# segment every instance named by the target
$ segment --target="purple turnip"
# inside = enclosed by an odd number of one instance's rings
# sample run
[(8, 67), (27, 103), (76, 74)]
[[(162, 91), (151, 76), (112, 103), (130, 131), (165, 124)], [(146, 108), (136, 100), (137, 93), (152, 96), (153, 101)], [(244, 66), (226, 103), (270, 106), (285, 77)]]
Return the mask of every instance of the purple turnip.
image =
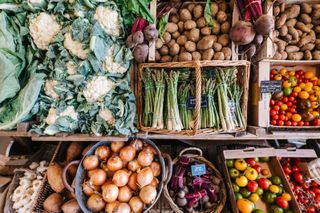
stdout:
[(148, 41), (152, 41), (156, 39), (157, 37), (158, 39), (158, 32), (155, 26), (151, 25), (148, 25), (144, 30), (143, 32), (146, 40)]
[(141, 63), (146, 62), (148, 55), (149, 52), (148, 45), (144, 44), (140, 44), (136, 46), (133, 52), (134, 58), (136, 62)]
[(249, 22), (241, 21), (239, 21), (231, 28), (230, 33), (230, 39), (234, 42), (239, 45), (244, 45), (248, 44), (252, 42), (254, 38), (256, 33), (254, 29), (252, 24)]
[(263, 15), (261, 15), (256, 21), (254, 26), (257, 33), (263, 35), (267, 35), (273, 30), (275, 26), (275, 22), (272, 16), (265, 14)]

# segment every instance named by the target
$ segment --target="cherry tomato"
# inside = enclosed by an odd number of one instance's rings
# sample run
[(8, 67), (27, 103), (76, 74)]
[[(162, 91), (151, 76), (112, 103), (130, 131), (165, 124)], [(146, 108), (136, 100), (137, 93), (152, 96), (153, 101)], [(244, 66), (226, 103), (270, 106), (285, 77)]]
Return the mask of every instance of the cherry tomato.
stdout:
[(300, 171), (298, 167), (295, 165), (293, 166), (292, 167), (292, 172), (295, 172), (293, 173), (298, 172)]
[(295, 100), (295, 97), (291, 96), (288, 98), (288, 101), (292, 101), (291, 102)]
[(315, 87), (318, 83), (318, 81), (316, 80), (311, 80), (311, 82)]
[(284, 114), (280, 114), (282, 115), (279, 115), (279, 120), (284, 121), (286, 116)]
[(280, 207), (285, 209), (288, 208), (289, 203), (288, 202), (288, 201), (283, 198), (285, 197), (279, 196), (276, 198), (276, 204)]
[(276, 105), (272, 108), (276, 111), (279, 111), (280, 110), (280, 106)]
[(315, 126), (320, 126), (320, 119), (318, 118), (316, 118), (312, 120), (312, 125)]
[(254, 158), (249, 158), (245, 160), (247, 161), (246, 162), (252, 167), (256, 165), (256, 162)]
[(285, 103), (287, 103), (289, 99), (287, 98), (289, 97), (285, 97), (281, 100)]
[[(293, 102), (287, 102), (287, 106), (290, 107), (294, 106), (293, 105)], [(290, 111), (290, 110), (291, 109), (287, 110)]]
[(287, 113), (283, 110), (280, 110), (279, 113), (281, 115), (285, 115)]
[(292, 126), (297, 126), (299, 124), (297, 122), (293, 121), (292, 124)]
[(285, 174), (290, 175), (292, 173), (292, 169), (290, 169), (289, 165), (287, 165), (283, 167), (283, 169), (285, 173)]
[(271, 110), (270, 111), (270, 116), (272, 116), (276, 115), (276, 111), (273, 109)]
[(275, 100), (271, 99), (270, 101), (270, 105), (273, 106), (275, 105)]
[(318, 194), (315, 196), (315, 200), (318, 202), (320, 202), (320, 194)]
[(314, 181), (312, 181), (311, 184), (312, 187), (318, 187), (318, 184)]
[[(315, 208), (313, 207), (309, 207), (308, 209), (307, 207), (306, 213), (315, 213)], [(306, 201), (308, 201), (307, 199)]]
[(280, 108), (283, 103), (280, 101), (278, 101), (277, 104)]
[(277, 123), (277, 121), (272, 119), (270, 122), (271, 125), (276, 125)]
[(278, 120), (279, 118), (279, 116), (277, 115), (275, 115), (273, 116), (272, 117), (273, 120)]
[[(262, 168), (261, 167), (261, 166), (257, 164), (252, 167), (258, 172), (256, 173), (261, 173)], [(275, 120), (275, 122), (276, 122), (276, 121)], [(274, 123), (274, 125), (275, 125), (275, 124)]]
[(284, 121), (282, 120), (278, 120), (277, 123), (279, 126), (283, 126), (284, 125)]
[(287, 126), (292, 126), (292, 122), (290, 121), (286, 121), (285, 124)]
[(293, 114), (295, 114), (297, 112), (295, 108), (291, 108), (289, 111)]
[(298, 96), (298, 92), (292, 92), (292, 94), (295, 98), (296, 97)]
[(312, 191), (316, 194), (320, 194), (320, 188), (315, 187), (311, 189), (313, 190)]
[(298, 81), (299, 84), (303, 82), (303, 79), (299, 78)]
[(304, 77), (304, 72), (302, 70), (299, 70), (295, 72), (302, 77), (303, 75)]
[(309, 126), (311, 124), (307, 121), (305, 121), (304, 124), (304, 126)]
[(294, 174), (293, 172), (293, 177), (295, 180), (296, 181), (299, 183), (302, 183), (303, 181), (303, 175), (301, 173), (297, 172), (295, 172)]
[(303, 126), (304, 124), (304, 122), (303, 121), (299, 121), (298, 124), (298, 126)]

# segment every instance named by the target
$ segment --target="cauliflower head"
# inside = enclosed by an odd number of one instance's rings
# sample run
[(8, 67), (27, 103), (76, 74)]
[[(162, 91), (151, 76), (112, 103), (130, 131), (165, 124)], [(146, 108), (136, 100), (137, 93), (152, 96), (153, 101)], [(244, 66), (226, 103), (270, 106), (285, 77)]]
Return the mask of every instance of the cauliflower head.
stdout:
[(72, 36), (70, 32), (69, 32), (64, 35), (64, 47), (68, 50), (74, 55), (83, 60), (87, 59), (88, 57), (88, 51), (84, 50), (83, 47), (82, 43), (78, 41), (73, 40)]
[(107, 122), (107, 124), (114, 126), (112, 125), (114, 125), (116, 121), (113, 115), (112, 111), (107, 108), (105, 109), (100, 109), (99, 112), (99, 116)]
[(41, 12), (36, 18), (30, 21), (29, 29), (31, 37), (32, 37), (34, 42), (38, 48), (44, 50), (48, 50), (48, 48), (49, 44), (53, 41), (56, 35), (60, 32), (61, 28), (59, 24), (55, 19), (55, 17), (44, 12)]
[(45, 85), (45, 94), (50, 97), (51, 97), (56, 100), (60, 99), (59, 98), (59, 95), (54, 91), (54, 87), (59, 83), (55, 80), (46, 80)]
[(107, 93), (115, 87), (115, 83), (104, 76), (94, 76), (92, 80), (87, 83), (86, 87), (83, 91), (83, 94), (86, 100), (90, 103), (97, 102), (100, 98), (104, 97)]
[(115, 62), (113, 57), (114, 45), (108, 49), (107, 52), (105, 59), (103, 63), (103, 68), (107, 71), (113, 73), (120, 73), (122, 74), (126, 72), (127, 70), (128, 69)]
[(72, 119), (77, 121), (78, 119), (78, 115), (76, 111), (75, 113), (75, 110), (73, 106), (68, 106), (64, 111), (59, 114), (59, 117), (68, 116), (72, 118)]
[(109, 7), (98, 6), (96, 10), (94, 15), (94, 19), (97, 20), (105, 32), (110, 35), (118, 37), (122, 34), (121, 24), (119, 15), (117, 11), (113, 10)]
[(77, 72), (77, 67), (72, 61), (68, 61), (66, 64), (67, 69), (67, 73), (70, 75), (75, 75)]

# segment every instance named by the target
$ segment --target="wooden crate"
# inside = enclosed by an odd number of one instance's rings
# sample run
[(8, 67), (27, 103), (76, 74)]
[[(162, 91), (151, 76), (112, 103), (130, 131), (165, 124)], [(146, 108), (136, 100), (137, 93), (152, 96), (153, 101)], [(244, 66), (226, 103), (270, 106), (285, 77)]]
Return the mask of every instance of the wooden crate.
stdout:
[[(234, 2), (232, 1), (228, 4), (230, 4), (231, 21), (230, 25), (233, 26), (239, 19), (239, 13), (237, 8)], [(153, 42), (149, 42), (149, 49), (148, 62), (154, 62), (156, 61), (155, 56), (156, 52), (155, 41), (151, 41)], [(169, 1), (162, 1), (152, 0), (150, 4), (150, 13), (154, 16), (152, 17), (157, 17), (157, 6), (167, 2)], [(231, 60), (234, 61), (238, 60), (238, 47), (235, 43), (230, 40), (230, 44), (229, 46), (231, 49), (232, 53)], [(184, 7), (188, 4), (192, 3), (196, 3), (205, 5), (207, 3), (206, 2), (202, 0), (198, 1), (194, 0), (195, 1), (183, 1), (182, 6), (180, 7)], [(155, 18), (155, 23), (152, 25), (156, 26), (157, 24), (157, 18)], [(218, 0), (214, 2), (224, 1), (226, 0)], [(225, 60), (228, 61), (230, 60)]]
[[(249, 81), (249, 77), (250, 63), (247, 61), (192, 61), (188, 62), (179, 62), (157, 63), (144, 63), (139, 65), (138, 74), (136, 95), (137, 99), (138, 129), (144, 132), (149, 132), (163, 134), (174, 134), (187, 135), (204, 134), (208, 134), (227, 133), (220, 130), (210, 129), (212, 128), (204, 129), (199, 129), (201, 117), (200, 115), (201, 109), (201, 68), (210, 67), (238, 67), (240, 71), (238, 74), (238, 79), (242, 85), (243, 91), (241, 106), (242, 112), (244, 116), (245, 120), (247, 120), (247, 107), (248, 99)], [(143, 103), (143, 87), (142, 83), (143, 73), (146, 68), (161, 69), (169, 70), (183, 68), (189, 68), (194, 69), (196, 82), (195, 96), (196, 100), (195, 108), (194, 125), (193, 129), (191, 130), (174, 131), (163, 129), (158, 129), (150, 127), (146, 127), (142, 125)], [(244, 131), (246, 130), (240, 128), (228, 133), (232, 133)]]
[(315, 72), (317, 76), (320, 76), (320, 60), (301, 61), (277, 60), (265, 60), (257, 63), (254, 67), (253, 80), (251, 86), (251, 92), (250, 96), (251, 98), (250, 103), (251, 111), (253, 116), (250, 123), (256, 126), (262, 127), (266, 127), (276, 129), (311, 129), (320, 128), (320, 127), (316, 127), (310, 126), (301, 127), (271, 126), (269, 119), (269, 105), (271, 97), (271, 93), (266, 93), (260, 94), (260, 87), (261, 81), (266, 81), (270, 80), (270, 73), (271, 69), (276, 68), (286, 67), (295, 70), (300, 70), (298, 69), (307, 70), (311, 70)]
[[(266, 59), (273, 59), (273, 57), (275, 53), (274, 42), (275, 36), (274, 32), (270, 32), (267, 38), (263, 43), (260, 50), (256, 56), (256, 61), (258, 61)], [(292, 5), (292, 4), (311, 3), (320, 3), (320, 0), (285, 0), (285, 5), (288, 6)], [(265, 1), (265, 2), (263, 5), (263, 12), (266, 14), (273, 16), (273, 5), (272, 1)]]

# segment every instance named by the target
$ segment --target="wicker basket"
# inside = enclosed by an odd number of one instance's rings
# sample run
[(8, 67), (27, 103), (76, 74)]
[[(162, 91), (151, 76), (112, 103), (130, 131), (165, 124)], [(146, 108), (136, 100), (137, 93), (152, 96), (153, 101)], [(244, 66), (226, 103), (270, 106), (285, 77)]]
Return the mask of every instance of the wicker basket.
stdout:
[[(201, 162), (206, 164), (206, 166), (210, 167), (213, 171), (215, 175), (216, 176), (221, 180), (220, 187), (221, 191), (220, 192), (221, 195), (218, 204), (211, 209), (206, 210), (200, 212), (207, 213), (218, 213), (222, 212), (223, 209), (226, 201), (226, 188), (221, 174), (212, 163), (202, 156), (202, 152), (200, 148), (191, 147), (183, 150), (179, 153), (179, 157), (175, 158), (173, 161), (173, 165), (174, 165), (179, 161), (180, 157), (184, 155)], [(165, 184), (163, 194), (166, 199), (174, 212), (179, 213), (183, 213), (183, 212), (176, 204), (169, 194), (168, 186), (169, 180), (172, 178), (168, 178), (166, 183)], [(195, 151), (199, 153), (197, 154), (183, 154), (190, 151)]]
[[(139, 64), (138, 73), (137, 88), (136, 93), (137, 101), (138, 123), (138, 127), (141, 131), (154, 133), (165, 134), (193, 135), (200, 134), (209, 134), (230, 133), (234, 133), (238, 132), (245, 131), (246, 128), (239, 128), (228, 132), (217, 129), (210, 128), (204, 129), (200, 129), (201, 111), (201, 68), (213, 67), (237, 67), (239, 71), (237, 76), (238, 82), (243, 88), (243, 92), (241, 104), (242, 113), (243, 113), (245, 120), (247, 120), (247, 111), (248, 99), (250, 64), (248, 61), (190, 61), (186, 62), (179, 62), (157, 63), (145, 63)], [(146, 68), (161, 69), (169, 70), (183, 68), (187, 68), (194, 69), (195, 75), (195, 96), (196, 100), (195, 109), (194, 122), (194, 126), (192, 130), (186, 130), (178, 131), (163, 129), (158, 129), (150, 127), (146, 127), (142, 125), (143, 103), (143, 85), (142, 81), (143, 77), (143, 73)]]
[[(24, 173), (28, 171), (30, 172), (34, 172), (33, 170), (20, 168), (15, 170), (13, 178), (10, 184), (6, 199), (6, 202), (4, 212), (9, 213), (14, 213), (16, 212), (13, 208), (12, 196), (14, 191), (19, 185), (20, 178), (24, 176)], [(54, 159), (59, 149), (60, 145), (60, 144), (57, 145), (47, 144), (44, 146), (33, 156), (30, 159), (25, 165), (29, 165), (33, 162), (45, 160), (49, 162), (53, 159)], [(46, 175), (44, 175), (44, 177), (40, 187), (37, 193), (37, 194), (43, 191), (43, 186), (45, 178), (46, 180)], [(37, 199), (36, 198), (33, 204), (35, 203)]]

